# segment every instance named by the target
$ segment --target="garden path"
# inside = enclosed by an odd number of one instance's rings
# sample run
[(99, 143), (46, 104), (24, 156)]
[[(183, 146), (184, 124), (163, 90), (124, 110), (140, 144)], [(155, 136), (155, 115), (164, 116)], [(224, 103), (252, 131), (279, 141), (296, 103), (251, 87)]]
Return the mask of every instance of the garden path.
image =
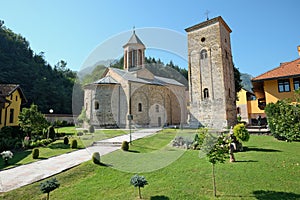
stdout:
[[(28, 164), (5, 170), (0, 171), (0, 192), (6, 192), (32, 183), (49, 177), (71, 168), (91, 159), (92, 154), (95, 152), (99, 152), (101, 156), (120, 149), (120, 146), (110, 145), (99, 145), (89, 147), (79, 150), (42, 160)], [(157, 128), (156, 129), (152, 128), (153, 129), (144, 129), (136, 131), (131, 134), (132, 138), (132, 141), (138, 139), (157, 133), (161, 129)], [(101, 142), (114, 143), (119, 143), (123, 141), (129, 141), (130, 135), (129, 134), (103, 140)]]

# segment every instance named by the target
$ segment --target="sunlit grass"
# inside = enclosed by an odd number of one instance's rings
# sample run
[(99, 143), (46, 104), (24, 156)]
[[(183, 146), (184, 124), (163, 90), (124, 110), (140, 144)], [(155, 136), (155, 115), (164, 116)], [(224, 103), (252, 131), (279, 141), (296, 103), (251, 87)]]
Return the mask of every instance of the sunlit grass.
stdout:
[[(275, 140), (272, 136), (254, 136), (252, 135), (248, 143), (243, 143), (247, 150), (234, 154), (238, 162), (234, 163), (216, 164), (217, 199), (254, 199), (264, 200), (273, 199), (300, 199), (300, 143), (289, 143)], [(213, 199), (213, 191), (211, 173), (211, 165), (206, 158), (199, 158), (199, 152), (194, 150), (188, 150), (176, 161), (164, 168), (155, 171), (139, 174), (145, 176), (149, 183), (145, 188), (142, 188), (142, 195), (144, 199), (160, 199), (164, 200), (171, 199), (180, 200), (201, 199)], [(61, 187), (51, 193), (50, 199), (61, 199), (72, 200), (76, 199), (107, 200), (121, 199), (128, 200), (137, 199), (138, 194), (136, 189), (129, 184), (129, 180), (135, 174), (118, 171), (111, 167), (96, 165), (89, 161), (74, 168), (55, 176), (61, 184)], [(138, 140), (134, 142), (130, 149), (140, 152), (148, 152), (157, 150), (169, 143), (171, 138), (177, 134), (169, 132), (164, 135), (158, 134), (154, 136)], [(45, 196), (39, 190), (39, 182), (0, 195), (4, 200), (17, 199), (40, 199)], [(101, 160), (105, 161), (105, 157), (111, 154), (102, 157)], [(131, 154), (138, 154), (136, 151)], [(127, 162), (134, 162), (131, 159)]]

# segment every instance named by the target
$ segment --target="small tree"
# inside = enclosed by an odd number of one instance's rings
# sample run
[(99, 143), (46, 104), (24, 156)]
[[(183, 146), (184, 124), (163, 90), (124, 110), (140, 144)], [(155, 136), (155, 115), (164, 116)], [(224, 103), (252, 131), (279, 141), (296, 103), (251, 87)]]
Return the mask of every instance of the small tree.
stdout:
[(50, 192), (54, 190), (60, 186), (60, 184), (57, 180), (56, 178), (53, 178), (51, 179), (41, 183), (40, 185), (40, 189), (43, 193), (47, 193), (47, 200), (49, 200), (50, 194)]
[(42, 133), (45, 128), (46, 130), (49, 125), (49, 123), (41, 112), (38, 111), (38, 106), (34, 104), (33, 104), (29, 107), (31, 108), (23, 108), (19, 115), (19, 123), (22, 130), (30, 137), (32, 133), (33, 134), (38, 134)]
[(140, 200), (142, 198), (141, 196), (141, 192), (140, 188), (142, 187), (142, 188), (146, 185), (148, 185), (148, 183), (144, 176), (140, 176), (137, 174), (133, 176), (130, 181), (130, 184), (134, 186), (134, 187), (138, 187), (139, 195)]
[(208, 134), (204, 142), (203, 149), (205, 152), (209, 161), (212, 165), (212, 172), (213, 186), (214, 196), (216, 196), (216, 190), (215, 171), (215, 164), (219, 162), (222, 163), (226, 162), (224, 161), (229, 157), (228, 153), (229, 154), (228, 144), (225, 143), (225, 140), (223, 136), (211, 134)]

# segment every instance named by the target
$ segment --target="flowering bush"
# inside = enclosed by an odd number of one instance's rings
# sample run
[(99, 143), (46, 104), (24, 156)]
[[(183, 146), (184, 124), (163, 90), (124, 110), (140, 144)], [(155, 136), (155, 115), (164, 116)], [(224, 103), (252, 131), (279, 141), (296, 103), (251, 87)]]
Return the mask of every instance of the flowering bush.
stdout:
[(1, 155), (6, 164), (8, 164), (8, 159), (12, 158), (13, 157), (13, 153), (10, 151), (3, 151), (0, 155)]

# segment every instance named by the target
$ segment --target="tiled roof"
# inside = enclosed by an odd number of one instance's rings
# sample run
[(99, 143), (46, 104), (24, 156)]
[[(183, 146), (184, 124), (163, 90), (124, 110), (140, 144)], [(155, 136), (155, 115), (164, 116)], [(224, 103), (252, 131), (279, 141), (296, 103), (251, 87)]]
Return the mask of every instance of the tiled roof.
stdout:
[(137, 82), (147, 84), (158, 85), (162, 85), (162, 86), (170, 84), (171, 85), (181, 86), (184, 87), (184, 85), (173, 79), (166, 78), (158, 76), (154, 76), (154, 79), (152, 80), (139, 78), (133, 75), (133, 73), (123, 70), (115, 68), (110, 68), (110, 69), (118, 74), (126, 80), (134, 82)]
[(14, 84), (0, 84), (0, 94), (4, 96), (8, 96), (16, 90), (19, 86), (20, 85)]
[(22, 103), (26, 103), (27, 101), (27, 100), (21, 88), (20, 89), (20, 85), (16, 84), (0, 84), (0, 95), (5, 98), (6, 97), (10, 95), (16, 90), (18, 90), (20, 94), (22, 99)]
[(290, 62), (281, 63), (281, 65), (280, 66), (262, 74), (252, 79), (252, 81), (260, 81), (272, 79), (284, 78), (298, 76), (300, 75), (300, 58)]
[(139, 44), (145, 46), (139, 38), (135, 33), (135, 31), (134, 31), (128, 42), (122, 47), (124, 47), (130, 44)]
[(100, 79), (94, 82), (96, 84), (118, 84), (118, 82), (110, 76), (106, 76), (106, 77)]

